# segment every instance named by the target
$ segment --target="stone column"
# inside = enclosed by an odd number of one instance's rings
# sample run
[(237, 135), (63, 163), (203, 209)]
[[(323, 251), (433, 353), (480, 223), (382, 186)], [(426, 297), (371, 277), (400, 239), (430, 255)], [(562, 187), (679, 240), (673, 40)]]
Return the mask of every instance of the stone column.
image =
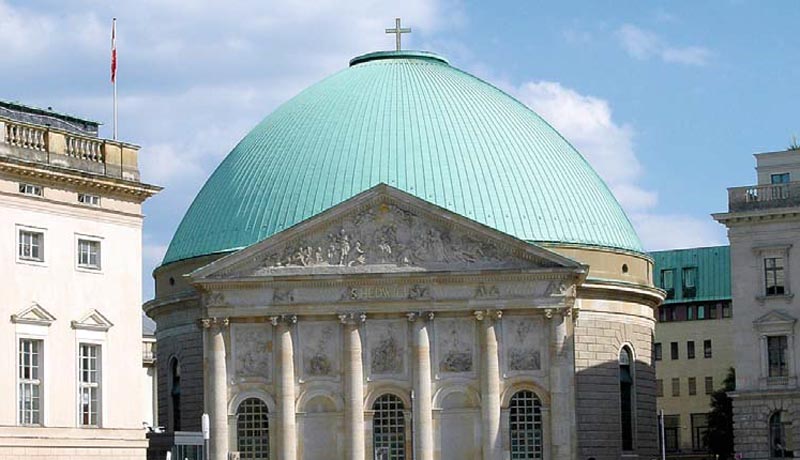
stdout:
[(430, 352), (429, 323), (434, 317), (434, 313), (429, 313), (423, 317), (416, 313), (409, 313), (408, 318), (412, 323), (413, 332), (414, 370), (413, 388), (415, 392), (413, 415), (416, 429), (415, 452), (415, 458), (419, 460), (433, 460), (434, 451), (433, 434), (432, 404), (431, 367)]
[(575, 393), (574, 348), (572, 340), (572, 310), (569, 306), (559, 311), (550, 310), (546, 312), (550, 322), (550, 344), (549, 348), (550, 364), (550, 393), (551, 397), (550, 418), (550, 443), (552, 448), (551, 453), (552, 458), (572, 458), (576, 448), (575, 426)]
[(345, 428), (346, 460), (365, 460), (364, 413), (363, 373), (362, 356), (362, 350), (360, 326), (367, 319), (365, 314), (339, 314), (339, 320), (344, 325), (345, 369), (344, 389), (345, 393)]
[(207, 404), (206, 411), (209, 415), (210, 425), (210, 434), (209, 455), (210, 460), (228, 460), (228, 452), (227, 383), (226, 358), (226, 350), (224, 334), (229, 324), (228, 319), (211, 318), (200, 320), (206, 333), (206, 355), (208, 362), (207, 385)]
[(481, 401), (482, 423), (482, 448), (484, 460), (499, 460), (503, 458), (502, 444), (500, 432), (501, 420), (499, 353), (497, 337), (497, 324), (503, 313), (499, 311), (478, 311), (474, 312), (475, 317), (479, 322), (481, 330)]
[(275, 326), (278, 362), (278, 413), (279, 450), (282, 455), (277, 456), (283, 460), (296, 460), (297, 456), (296, 408), (293, 345), (291, 326), (296, 323), (296, 316), (271, 317), (271, 323)]

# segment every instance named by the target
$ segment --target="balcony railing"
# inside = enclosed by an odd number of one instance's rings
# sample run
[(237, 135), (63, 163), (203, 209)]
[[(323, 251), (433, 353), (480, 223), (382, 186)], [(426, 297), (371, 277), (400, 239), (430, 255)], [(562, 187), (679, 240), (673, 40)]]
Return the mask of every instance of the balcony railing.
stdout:
[(45, 126), (21, 122), (10, 118), (0, 117), (0, 157), (6, 156), (28, 161), (72, 169), (139, 182), (138, 159), (138, 146), (111, 140), (77, 134)]
[(781, 184), (755, 185), (751, 186), (730, 188), (728, 189), (729, 199), (729, 212), (737, 212), (787, 207), (800, 206), (800, 182), (790, 182)]

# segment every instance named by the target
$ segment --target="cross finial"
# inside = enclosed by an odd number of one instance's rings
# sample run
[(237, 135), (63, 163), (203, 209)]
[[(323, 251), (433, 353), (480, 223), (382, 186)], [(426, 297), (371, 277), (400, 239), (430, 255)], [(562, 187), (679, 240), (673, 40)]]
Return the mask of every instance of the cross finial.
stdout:
[(401, 19), (396, 17), (395, 24), (395, 29), (387, 29), (384, 31), (388, 34), (396, 34), (396, 50), (399, 51), (401, 50), (401, 34), (406, 33), (411, 33), (411, 28), (401, 28)]

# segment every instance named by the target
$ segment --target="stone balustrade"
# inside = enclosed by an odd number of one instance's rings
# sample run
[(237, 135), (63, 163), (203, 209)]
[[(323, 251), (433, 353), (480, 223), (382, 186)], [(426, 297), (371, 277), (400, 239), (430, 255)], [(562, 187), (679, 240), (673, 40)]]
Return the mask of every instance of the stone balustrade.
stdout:
[(729, 201), (729, 212), (740, 212), (773, 208), (800, 206), (800, 182), (790, 182), (788, 183), (778, 184), (756, 185), (730, 188), (728, 189)]
[(87, 172), (138, 182), (140, 178), (138, 166), (138, 146), (113, 140), (81, 135), (50, 127), (26, 123), (0, 116), (0, 156), (4, 156)]

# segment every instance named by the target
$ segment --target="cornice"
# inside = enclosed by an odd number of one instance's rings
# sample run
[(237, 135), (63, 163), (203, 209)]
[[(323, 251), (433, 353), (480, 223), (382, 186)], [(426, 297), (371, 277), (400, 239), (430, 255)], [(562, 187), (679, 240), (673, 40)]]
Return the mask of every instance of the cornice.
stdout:
[(158, 186), (98, 175), (87, 172), (63, 168), (51, 165), (29, 162), (4, 156), (0, 158), (0, 171), (23, 178), (35, 177), (39, 182), (43, 181), (52, 184), (68, 185), (74, 187), (80, 187), (91, 190), (99, 190), (106, 195), (115, 195), (131, 199), (140, 203), (158, 193), (163, 188)]
[(795, 220), (800, 219), (800, 207), (793, 207), (789, 208), (777, 208), (766, 210), (761, 210), (742, 212), (738, 212), (716, 213), (711, 215), (713, 219), (725, 225), (732, 224), (734, 225), (754, 222), (771, 221), (780, 219)]
[(666, 292), (659, 288), (643, 285), (610, 280), (604, 280), (591, 278), (582, 284), (578, 286), (578, 293), (577, 298), (596, 298), (609, 300), (628, 301), (639, 303), (655, 308), (661, 305), (666, 297)]

